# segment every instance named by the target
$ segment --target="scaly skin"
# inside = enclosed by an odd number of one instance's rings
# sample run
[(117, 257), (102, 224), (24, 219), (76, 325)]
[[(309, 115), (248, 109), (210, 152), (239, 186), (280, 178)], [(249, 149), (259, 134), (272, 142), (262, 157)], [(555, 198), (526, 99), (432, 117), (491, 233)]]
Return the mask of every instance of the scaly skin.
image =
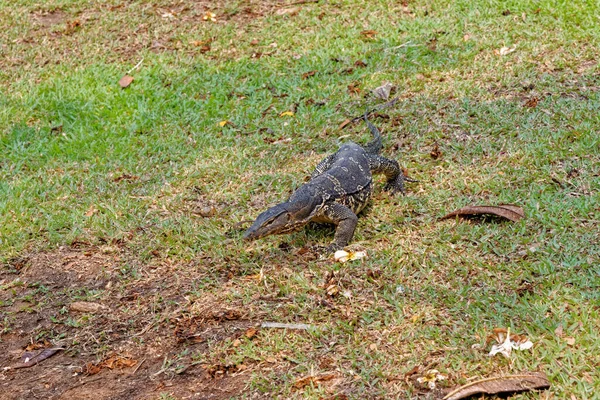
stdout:
[(270, 208), (259, 215), (253, 224), (244, 234), (244, 239), (253, 240), (270, 235), (288, 233), (298, 230), (310, 222), (332, 223), (337, 226), (333, 242), (327, 247), (327, 251), (336, 251), (346, 246), (352, 239), (358, 219), (357, 214), (365, 207), (373, 192), (373, 184), (372, 173), (383, 173), (387, 179), (386, 189), (393, 193), (404, 193), (404, 181), (413, 181), (404, 177), (397, 162), (379, 155), (382, 148), (381, 136), (378, 129), (369, 122), (365, 113), (364, 118), (375, 139), (364, 147), (352, 142), (342, 145), (338, 151), (322, 160), (311, 175), (311, 180), (297, 189), (287, 201)]

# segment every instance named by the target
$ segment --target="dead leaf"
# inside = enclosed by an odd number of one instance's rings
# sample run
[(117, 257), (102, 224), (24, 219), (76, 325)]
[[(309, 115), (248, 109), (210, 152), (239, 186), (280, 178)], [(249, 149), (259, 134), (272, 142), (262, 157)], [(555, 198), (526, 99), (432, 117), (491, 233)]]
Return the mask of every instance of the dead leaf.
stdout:
[(378, 32), (374, 30), (364, 30), (360, 32), (365, 38), (372, 39), (378, 34)]
[(293, 386), (294, 389), (301, 389), (311, 384), (316, 385), (322, 382), (328, 381), (333, 379), (337, 376), (334, 374), (326, 374), (328, 375), (308, 376), (297, 379)]
[(431, 152), (430, 151), (430, 155), (433, 159), (437, 159), (440, 158), (443, 154), (443, 153), (439, 148), (438, 144), (434, 142), (434, 146)]
[(357, 67), (359, 67), (363, 68), (367, 66), (367, 65), (364, 61), (360, 60), (358, 60), (353, 64)]
[(359, 94), (361, 91), (360, 86), (359, 88), (359, 83), (355, 82), (354, 82), (347, 86), (349, 94)]
[(533, 97), (526, 102), (525, 101), (524, 107), (533, 108), (534, 108), (538, 105), (539, 101), (540, 100), (536, 97)]
[(380, 86), (373, 90), (375, 96), (383, 100), (387, 100), (389, 98), (391, 90), (393, 86), (390, 82), (385, 82), (384, 84)]
[(138, 364), (138, 361), (128, 356), (123, 356), (115, 354), (114, 353), (100, 362), (96, 363), (86, 363), (82, 368), (82, 372), (86, 375), (94, 375), (100, 372), (103, 368), (114, 369), (120, 369), (129, 368), (134, 366)]
[(232, 126), (233, 126), (233, 123), (232, 122), (227, 120), (223, 120), (218, 123), (218, 126), (223, 127), (227, 125)]
[(98, 303), (90, 302), (86, 302), (80, 301), (82, 302), (75, 302), (71, 303), (69, 307), (71, 311), (87, 313), (92, 313), (104, 310), (108, 309), (107, 308), (107, 307)]
[(286, 111), (281, 113), (280, 112), (280, 117), (289, 116), (294, 116), (294, 112), (290, 111)]
[(87, 217), (90, 217), (98, 212), (98, 211), (92, 203), (89, 208), (85, 213), (84, 215)]
[(317, 71), (313, 70), (314, 71), (305, 72), (307, 73), (302, 74), (302, 79), (306, 79), (315, 75)]
[(256, 336), (258, 331), (257, 330), (256, 328), (251, 327), (245, 332), (245, 336), (249, 339), (251, 339)]
[(519, 206), (508, 204), (501, 204), (497, 206), (468, 206), (452, 212), (440, 218), (442, 220), (452, 218), (457, 216), (462, 217), (471, 217), (477, 215), (493, 215), (505, 218), (511, 221), (516, 222), (525, 217), (523, 209)]
[(300, 8), (298, 7), (291, 7), (289, 8), (283, 8), (276, 11), (275, 14), (280, 16), (285, 15), (294, 16), (298, 14), (300, 10)]
[(338, 127), (339, 131), (340, 130), (344, 128), (353, 121), (351, 119), (347, 119), (341, 123)]
[(509, 54), (515, 51), (517, 46), (515, 44), (515, 46), (510, 48), (505, 46), (499, 49), (494, 51), (496, 55), (504, 56)]
[(494, 394), (516, 392), (546, 389), (550, 387), (549, 381), (546, 375), (541, 372), (527, 372), (520, 374), (500, 377), (488, 378), (472, 382), (456, 389), (446, 395), (443, 400), (456, 400), (463, 399), (476, 394)]
[(43, 361), (57, 353), (59, 351), (65, 349), (61, 347), (53, 347), (38, 351), (30, 352), (26, 352), (22, 355), (21, 360), (21, 364), (17, 364), (9, 368), (15, 369), (31, 367)]
[(575, 343), (575, 338), (571, 337), (567, 337), (564, 339), (566, 343), (570, 346), (573, 346)]
[(132, 76), (128, 75), (124, 75), (118, 82), (122, 89), (123, 88), (127, 88), (134, 80), (134, 79)]
[(563, 326), (561, 325), (559, 325), (555, 330), (554, 332), (557, 337), (562, 337), (563, 335)]

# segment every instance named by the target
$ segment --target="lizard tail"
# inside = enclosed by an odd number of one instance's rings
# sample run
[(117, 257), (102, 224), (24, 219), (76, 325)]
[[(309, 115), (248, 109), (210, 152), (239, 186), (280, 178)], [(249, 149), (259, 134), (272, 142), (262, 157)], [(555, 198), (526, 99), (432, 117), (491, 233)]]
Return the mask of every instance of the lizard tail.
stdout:
[(366, 111), (364, 115), (364, 119), (369, 129), (374, 137), (374, 139), (370, 142), (364, 146), (365, 151), (370, 154), (380, 154), (383, 147), (381, 134), (377, 127), (374, 126), (368, 119), (368, 111)]

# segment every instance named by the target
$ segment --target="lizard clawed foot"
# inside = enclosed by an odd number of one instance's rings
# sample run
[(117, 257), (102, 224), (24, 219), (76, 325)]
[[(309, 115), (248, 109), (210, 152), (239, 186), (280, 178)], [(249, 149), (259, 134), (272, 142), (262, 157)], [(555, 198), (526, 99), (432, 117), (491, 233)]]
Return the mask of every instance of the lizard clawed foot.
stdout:
[(312, 252), (319, 254), (322, 256), (326, 257), (326, 256), (334, 254), (335, 252), (344, 248), (345, 247), (334, 243), (329, 244), (331, 245), (326, 246), (318, 245), (314, 245), (310, 248)]

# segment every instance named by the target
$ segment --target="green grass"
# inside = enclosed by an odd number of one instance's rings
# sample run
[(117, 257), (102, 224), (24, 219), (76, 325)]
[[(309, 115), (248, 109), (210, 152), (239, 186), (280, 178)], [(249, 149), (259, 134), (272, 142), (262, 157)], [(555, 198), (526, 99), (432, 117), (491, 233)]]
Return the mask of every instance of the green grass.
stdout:
[[(61, 0), (46, 2), (0, 2), (0, 257), (12, 282), (11, 259), (82, 242), (90, 246), (119, 245), (127, 255), (116, 281), (123, 292), (148, 274), (147, 267), (166, 262), (193, 283), (181, 290), (199, 301), (210, 294), (247, 311), (247, 319), (307, 323), (321, 327), (317, 332), (304, 333), (267, 330), (233, 348), (231, 339), (211, 341), (201, 358), (225, 365), (248, 364), (252, 370), (246, 391), (256, 390), (284, 397), (320, 398), (340, 392), (353, 398), (424, 395), (403, 375), (414, 367), (435, 368), (449, 377), (442, 385), (449, 388), (477, 378), (537, 369), (548, 373), (555, 398), (593, 398), (599, 389), (600, 251), (600, 138), (599, 8), (597, 2), (510, 1), (410, 2), (405, 6), (393, 1), (363, 2), (341, 1), (301, 4), (297, 13), (278, 15), (273, 4), (233, 2), (213, 7), (218, 23), (203, 22), (204, 7), (156, 1), (128, 3)], [(341, 136), (364, 144), (369, 138), (362, 124), (338, 130), (339, 123), (379, 102), (368, 93), (387, 80), (395, 84), (401, 100), (374, 123), (384, 129), (384, 154), (399, 160), (420, 183), (408, 185), (408, 196), (391, 198), (378, 187), (371, 205), (361, 219), (353, 242), (370, 253), (368, 261), (345, 265), (309, 258), (295, 252), (307, 244), (327, 244), (333, 231), (312, 228), (284, 237), (269, 237), (252, 244), (243, 243), (237, 222), (250, 219), (291, 193), (324, 155), (335, 150)], [(467, 204), (514, 203), (523, 206), (528, 218), (517, 223), (437, 221), (440, 216)], [(510, 327), (535, 342), (533, 351), (517, 352), (510, 361), (470, 348), (483, 343), (494, 327)], [(342, 381), (294, 391), (293, 384), (300, 377), (334, 371)], [(94, 288), (89, 293), (34, 293), (41, 310), (55, 294), (66, 302), (85, 296), (109, 296), (111, 290)], [(143, 58), (130, 87), (121, 90), (117, 81)], [(194, 210), (209, 204), (216, 208), (215, 217), (201, 218)], [(2, 299), (7, 304), (28, 293), (14, 289)], [(51, 26), (39, 21), (48, 12), (61, 17)], [(203, 54), (196, 42), (211, 39), (211, 50)], [(329, 284), (338, 285), (340, 294), (330, 297), (325, 290)], [(278, 368), (264, 369), (266, 358), (275, 358)], [(261, 301), (259, 296), (289, 299), (284, 302)], [(497, 52), (505, 46), (516, 50), (502, 57)], [(443, 155), (435, 160), (430, 153), (437, 145)], [(372, 39), (360, 33), (365, 29), (378, 32)], [(349, 93), (349, 84), (361, 88), (360, 94)], [(19, 317), (2, 311), (5, 322)], [(559, 324), (565, 330), (562, 338), (554, 333)], [(288, 242), (292, 250), (279, 249), (280, 242)], [(293, 117), (279, 114), (295, 108)], [(262, 272), (263, 280), (247, 278)], [(538, 398), (529, 393), (513, 398)], [(175, 18), (161, 16), (171, 9)], [(535, 107), (524, 106), (535, 97)]]

